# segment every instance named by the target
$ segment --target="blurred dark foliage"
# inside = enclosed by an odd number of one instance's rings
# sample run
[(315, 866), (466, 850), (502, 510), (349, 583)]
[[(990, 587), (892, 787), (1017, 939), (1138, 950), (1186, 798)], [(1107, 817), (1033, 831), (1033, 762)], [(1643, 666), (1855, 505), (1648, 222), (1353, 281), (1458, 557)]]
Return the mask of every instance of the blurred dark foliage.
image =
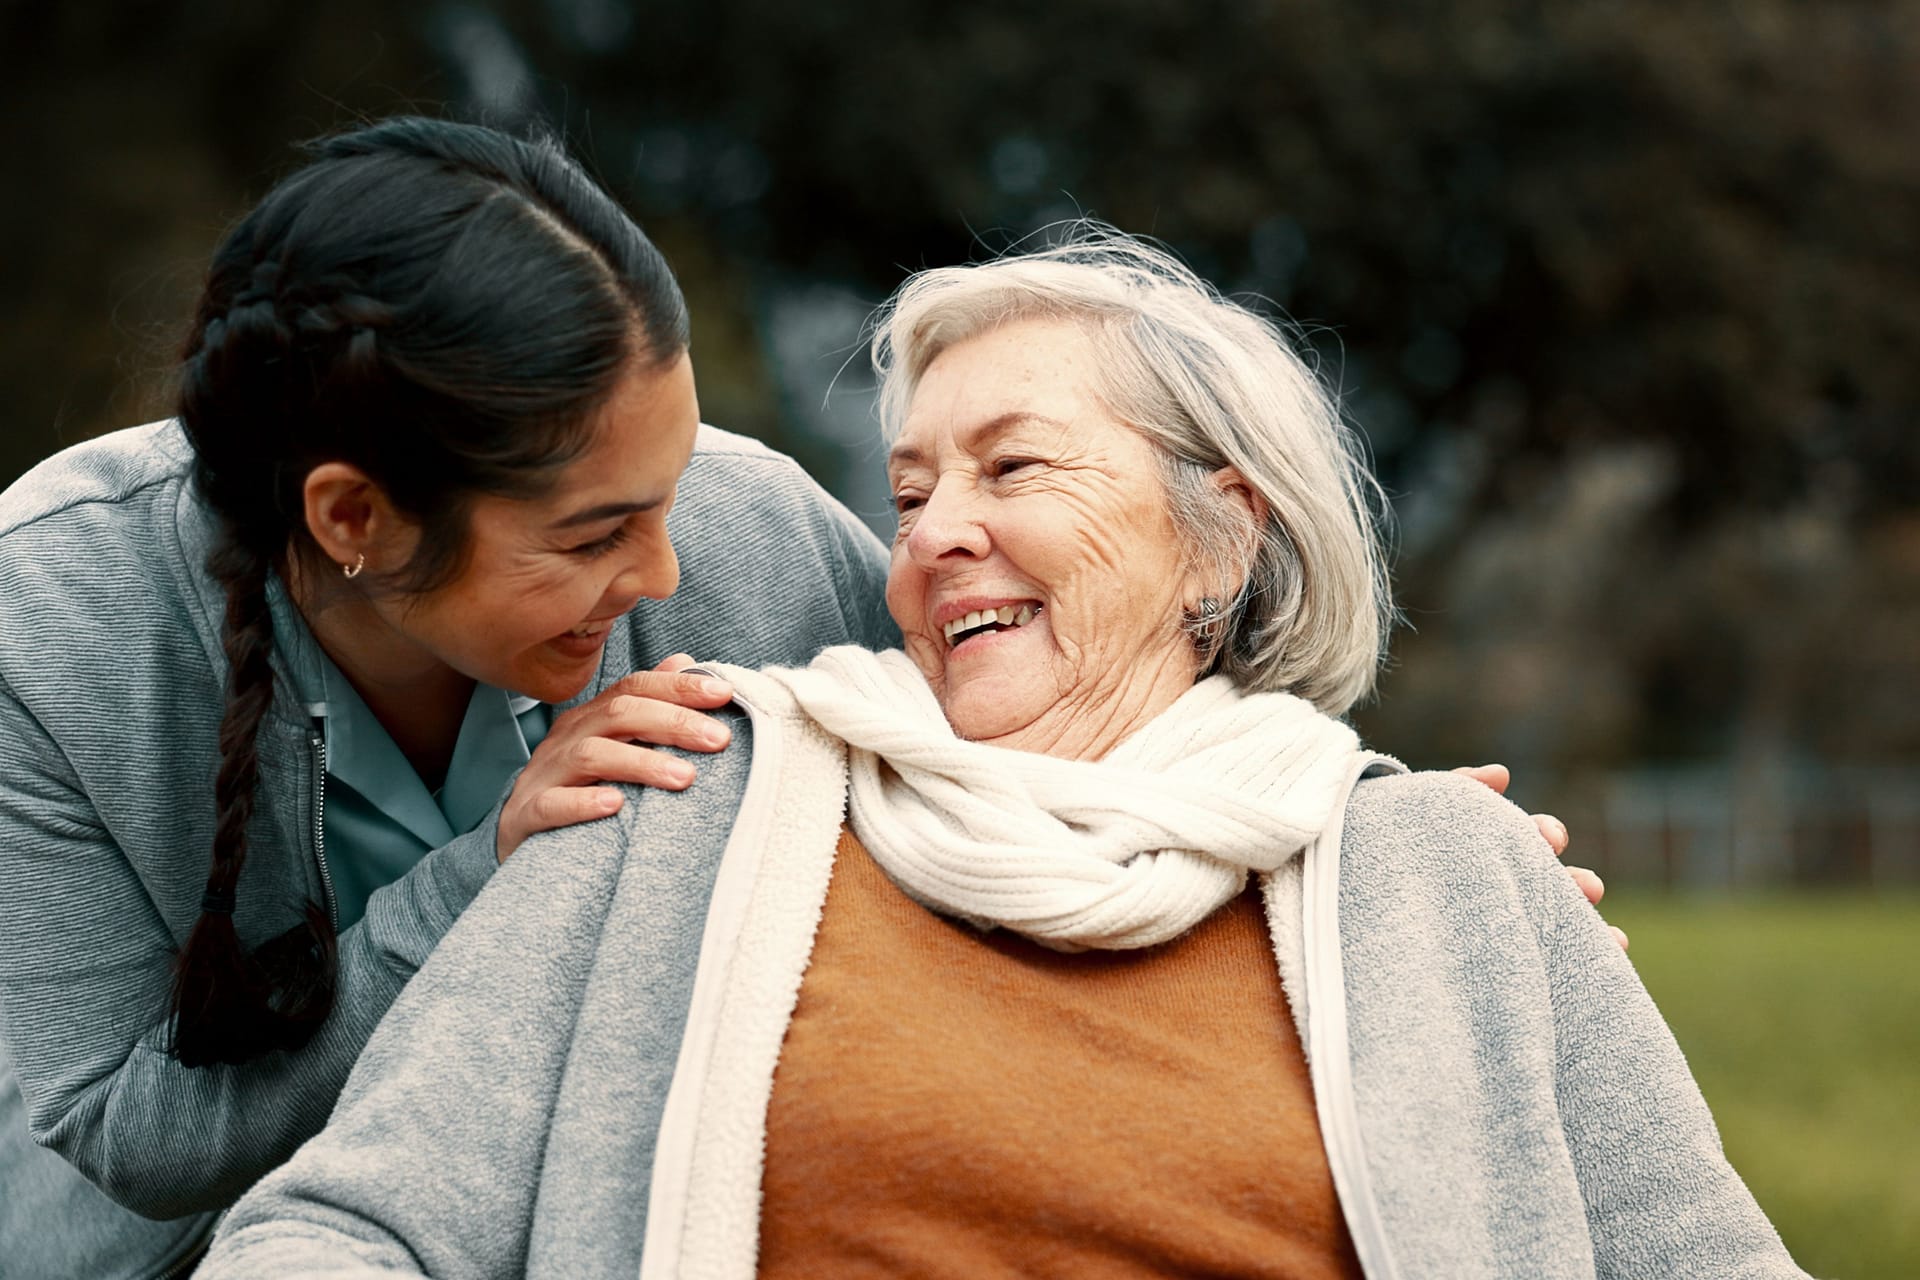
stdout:
[(877, 302), (908, 268), (972, 258), (1079, 211), (1164, 239), (1224, 288), (1260, 295), (1295, 319), (1371, 442), (1401, 515), (1400, 595), (1413, 626), (1363, 728), (1425, 763), (1500, 754), (1550, 782), (1633, 759), (1913, 759), (1920, 754), (1920, 434), (1920, 6), (1891, 0), (1744, 3), (1307, 0), (1007, 3), (499, 0), (405, 10), (372, 1), (235, 5), (156, 0), (108, 6), (13, 4), (0, 10), (11, 111), (0, 377), (14, 426), (0, 443), (0, 481), (64, 442), (163, 411), (168, 344), (218, 230), (294, 160), (288, 141), (405, 106), (517, 125), (555, 123), (665, 246), (689, 288), (706, 415), (795, 451), (828, 478), (846, 460), (795, 423), (767, 329), (781, 291), (823, 280)]

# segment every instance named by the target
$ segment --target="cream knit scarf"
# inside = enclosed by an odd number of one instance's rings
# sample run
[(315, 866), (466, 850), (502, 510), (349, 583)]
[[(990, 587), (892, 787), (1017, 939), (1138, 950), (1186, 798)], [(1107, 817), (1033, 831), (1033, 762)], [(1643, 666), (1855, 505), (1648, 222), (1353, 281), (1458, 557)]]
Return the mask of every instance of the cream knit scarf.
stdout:
[(768, 671), (818, 724), (850, 745), (850, 819), (855, 834), (902, 891), (934, 910), (986, 927), (1004, 926), (1059, 950), (1140, 948), (1179, 936), (1242, 891), (1249, 871), (1271, 872), (1317, 837), (1344, 802), (1359, 744), (1354, 731), (1290, 694), (1241, 695), (1223, 676), (1206, 678), (1099, 762), (1073, 761), (964, 741), (954, 735), (924, 678), (904, 652), (827, 649), (808, 668)]

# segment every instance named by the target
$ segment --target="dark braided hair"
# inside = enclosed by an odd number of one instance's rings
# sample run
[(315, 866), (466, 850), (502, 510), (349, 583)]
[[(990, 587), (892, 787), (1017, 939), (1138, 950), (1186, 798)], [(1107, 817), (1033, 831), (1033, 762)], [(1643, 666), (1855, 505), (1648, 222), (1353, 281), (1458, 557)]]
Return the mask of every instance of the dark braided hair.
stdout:
[(250, 952), (239, 942), (232, 919), (258, 777), (254, 740), (275, 694), (268, 582), (296, 557), (316, 554), (304, 517), (304, 479), (317, 464), (340, 460), (362, 469), (422, 531), (417, 554), (395, 574), (395, 589), (425, 591), (457, 575), (467, 548), (468, 507), (477, 495), (533, 496), (587, 446), (594, 417), (626, 372), (668, 364), (688, 345), (685, 305), (663, 257), (625, 213), (550, 139), (523, 140), (481, 127), (403, 116), (310, 144), (313, 161), (281, 182), (219, 245), (187, 344), (178, 413), (196, 452), (196, 491), (218, 518), (221, 533), (206, 567), (227, 593), (223, 638), (228, 674), (215, 786), (216, 828), (202, 912), (174, 965), (171, 1050), (187, 1066), (240, 1062), (305, 1043), (333, 1007), (335, 936), (325, 909), (309, 901), (301, 923)]

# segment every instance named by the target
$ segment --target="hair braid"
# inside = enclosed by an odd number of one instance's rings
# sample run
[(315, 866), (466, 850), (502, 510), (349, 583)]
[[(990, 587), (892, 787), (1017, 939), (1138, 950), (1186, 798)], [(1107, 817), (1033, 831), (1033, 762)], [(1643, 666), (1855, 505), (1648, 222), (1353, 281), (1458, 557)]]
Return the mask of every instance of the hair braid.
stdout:
[(215, 782), (216, 823), (210, 868), (198, 920), (175, 962), (171, 1051), (187, 1066), (244, 1062), (272, 1049), (298, 1047), (317, 1029), (331, 1004), (335, 942), (330, 920), (317, 903), (308, 903), (303, 922), (250, 954), (241, 945), (233, 921), (237, 887), (247, 853), (247, 832), (254, 810), (258, 776), (257, 735), (273, 699), (272, 623), (266, 595), (270, 561), (230, 531), (211, 555), (207, 567), (227, 592), (222, 641), (229, 667), (226, 700), (219, 732), (220, 763)]

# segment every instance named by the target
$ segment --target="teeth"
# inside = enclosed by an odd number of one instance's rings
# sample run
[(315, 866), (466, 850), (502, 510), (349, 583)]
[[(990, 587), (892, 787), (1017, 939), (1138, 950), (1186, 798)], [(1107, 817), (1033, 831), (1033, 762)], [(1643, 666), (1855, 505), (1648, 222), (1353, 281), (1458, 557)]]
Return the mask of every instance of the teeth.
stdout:
[(972, 611), (943, 625), (943, 633), (948, 644), (952, 646), (957, 636), (985, 625), (992, 624), (1014, 627), (1024, 626), (1032, 620), (1036, 611), (1031, 605), (1008, 605), (993, 609)]

